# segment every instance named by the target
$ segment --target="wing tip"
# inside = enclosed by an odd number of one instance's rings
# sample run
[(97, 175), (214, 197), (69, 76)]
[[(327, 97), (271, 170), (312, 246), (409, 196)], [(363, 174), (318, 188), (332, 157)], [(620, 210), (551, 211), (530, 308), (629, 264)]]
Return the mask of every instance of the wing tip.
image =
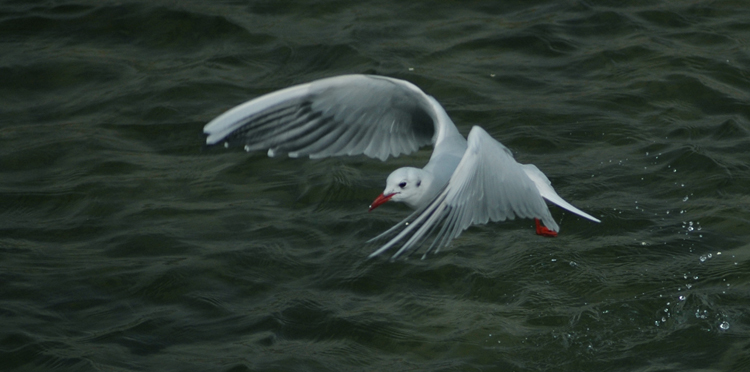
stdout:
[(220, 142), (223, 138), (215, 134), (205, 132), (203, 133), (208, 135), (206, 138), (206, 145), (210, 145), (208, 146), (214, 145)]

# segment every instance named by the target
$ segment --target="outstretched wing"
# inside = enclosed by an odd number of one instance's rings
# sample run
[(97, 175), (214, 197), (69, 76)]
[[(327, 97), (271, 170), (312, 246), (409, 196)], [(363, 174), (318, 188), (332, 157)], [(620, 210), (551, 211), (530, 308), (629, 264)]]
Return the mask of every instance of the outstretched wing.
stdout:
[(267, 150), (269, 156), (287, 154), (291, 157), (308, 156), (312, 158), (362, 154), (383, 160), (391, 156), (412, 153), (422, 146), (436, 143), (443, 126), (441, 122), (444, 111), (437, 102), (412, 84), (402, 80), (377, 76), (359, 75), (346, 75), (316, 81), (288, 88), (259, 97), (231, 109), (213, 120), (204, 127), (207, 145), (223, 142), (230, 145), (243, 145), (247, 151)]
[(523, 165), (516, 162), (508, 149), (485, 132), (482, 128), (474, 126), (468, 137), (468, 147), (458, 166), (443, 191), (426, 207), (415, 212), (400, 223), (371, 241), (402, 230), (398, 234), (369, 256), (374, 257), (399, 244), (401, 248), (394, 254), (393, 258), (420, 246), (428, 236), (439, 227), (437, 234), (425, 254), (434, 249), (438, 250), (460, 235), (462, 231), (474, 224), (484, 224), (490, 221), (502, 221), (517, 218), (538, 218), (551, 230), (558, 231), (559, 227), (552, 217), (548, 208), (534, 181), (527, 175)]

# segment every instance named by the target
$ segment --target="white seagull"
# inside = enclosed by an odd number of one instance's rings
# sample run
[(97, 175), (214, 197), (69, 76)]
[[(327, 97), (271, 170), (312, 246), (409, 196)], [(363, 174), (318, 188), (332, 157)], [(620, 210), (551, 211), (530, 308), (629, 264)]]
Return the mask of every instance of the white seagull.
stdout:
[(434, 151), (424, 168), (404, 167), (393, 171), (387, 178), (385, 190), (370, 206), (370, 211), (388, 201), (402, 202), (417, 210), (401, 222), (369, 242), (388, 236), (394, 236), (368, 257), (374, 257), (399, 244), (401, 248), (393, 255), (393, 259), (419, 246), (439, 227), (431, 244), (424, 255), (434, 249), (438, 251), (471, 225), (516, 218), (535, 218), (537, 234), (556, 237), (559, 227), (552, 217), (544, 199), (580, 216), (595, 222), (601, 221), (580, 210), (564, 200), (556, 193), (547, 177), (534, 165), (515, 162), (511, 151), (478, 126), (472, 127), (467, 140), (460, 134), (440, 103), (409, 82), (387, 77), (367, 75), (342, 75), (295, 86), (261, 96), (233, 108), (208, 123), (204, 128), (208, 146), (219, 143), (244, 145), (246, 151), (266, 150), (269, 157), (285, 154), (292, 158), (303, 157), (316, 158), (361, 154), (384, 161), (389, 157), (412, 153), (422, 146), (431, 144)]

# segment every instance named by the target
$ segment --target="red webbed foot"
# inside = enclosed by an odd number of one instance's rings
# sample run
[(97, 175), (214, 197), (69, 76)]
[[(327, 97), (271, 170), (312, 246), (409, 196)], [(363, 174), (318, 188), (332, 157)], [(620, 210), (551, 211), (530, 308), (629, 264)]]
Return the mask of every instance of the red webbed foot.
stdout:
[(535, 218), (536, 228), (536, 234), (547, 237), (555, 237), (559, 234), (558, 233), (554, 231), (549, 229), (541, 224), (539, 219)]

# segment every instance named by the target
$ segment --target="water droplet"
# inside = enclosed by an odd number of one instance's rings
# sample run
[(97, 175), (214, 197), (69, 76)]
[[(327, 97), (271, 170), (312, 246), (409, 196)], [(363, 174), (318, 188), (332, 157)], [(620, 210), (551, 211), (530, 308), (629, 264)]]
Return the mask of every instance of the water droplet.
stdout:
[(552, 262), (556, 262), (558, 260), (556, 259), (551, 259)]
[(727, 330), (731, 327), (730, 326), (729, 322), (725, 321), (724, 320), (721, 324), (720, 322), (719, 328), (723, 330)]
[(683, 202), (685, 202), (689, 199), (688, 196), (686, 196), (683, 198)]
[(686, 296), (682, 295), (681, 295), (677, 298), (681, 301), (684, 301), (686, 298)]
[(577, 263), (573, 261), (569, 261), (571, 262), (569, 263), (571, 267), (576, 267), (577, 265)]
[(701, 262), (705, 262), (707, 259), (707, 257), (703, 255), (699, 257), (699, 259)]

